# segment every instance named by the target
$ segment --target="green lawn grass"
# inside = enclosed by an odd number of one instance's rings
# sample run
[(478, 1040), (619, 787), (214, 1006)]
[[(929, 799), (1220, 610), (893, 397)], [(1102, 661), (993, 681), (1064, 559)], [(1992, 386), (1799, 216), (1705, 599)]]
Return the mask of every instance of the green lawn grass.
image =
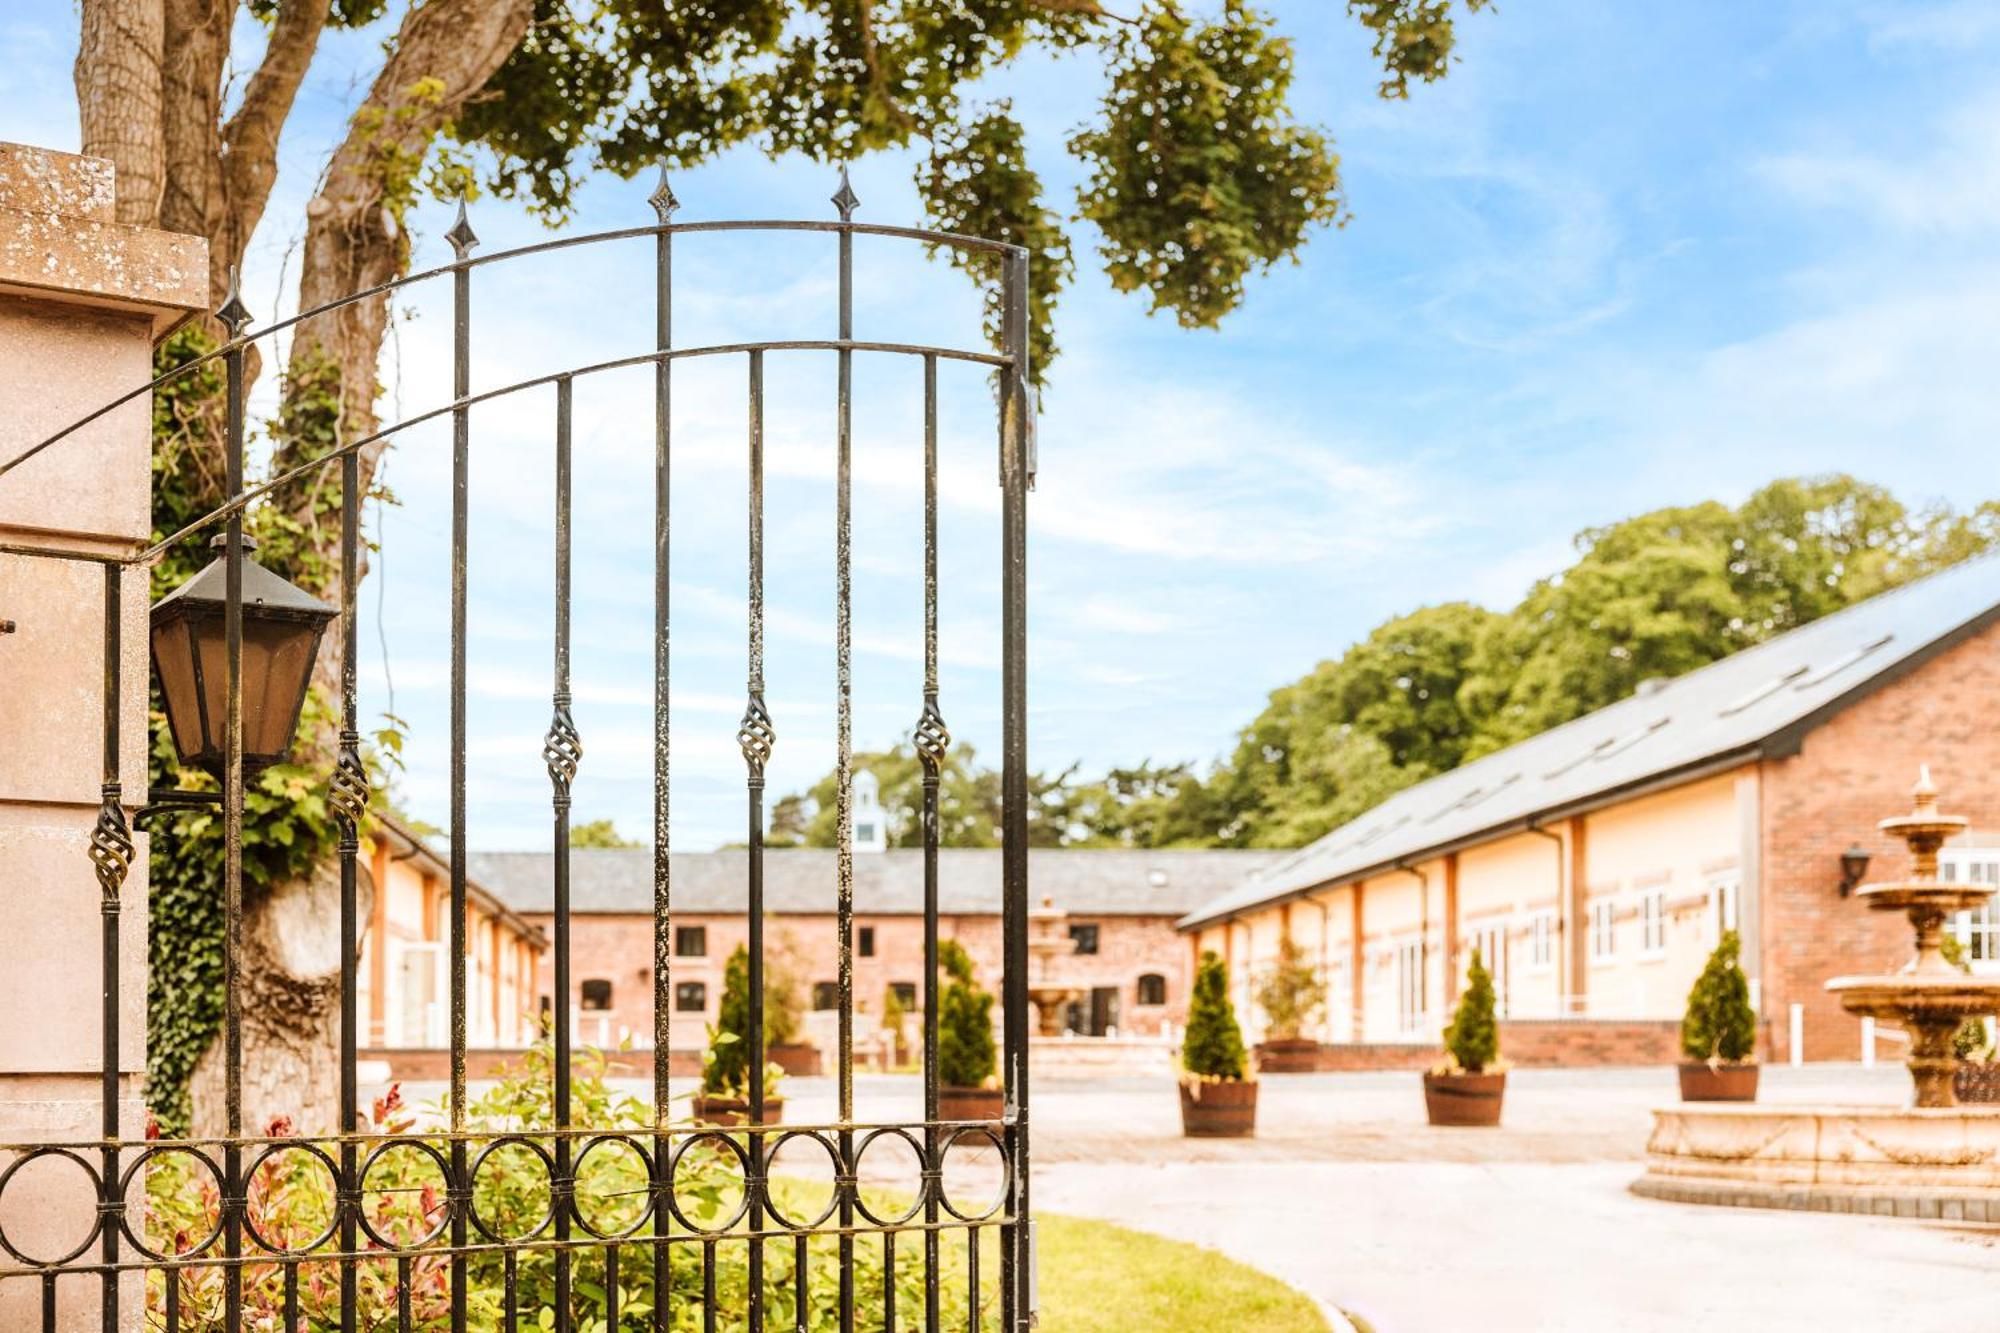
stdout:
[(1281, 1281), (1209, 1249), (1089, 1219), (1043, 1214), (1039, 1218), (1041, 1328), (1048, 1333), (1125, 1333), (1152, 1328), (1192, 1333), (1326, 1333), (1329, 1325), (1309, 1298)]

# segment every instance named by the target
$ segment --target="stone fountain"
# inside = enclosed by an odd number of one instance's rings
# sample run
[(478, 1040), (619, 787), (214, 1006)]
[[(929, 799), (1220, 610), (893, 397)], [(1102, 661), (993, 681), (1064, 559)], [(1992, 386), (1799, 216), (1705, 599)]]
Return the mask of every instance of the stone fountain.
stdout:
[(1989, 886), (1942, 882), (1937, 876), (1938, 849), (1968, 824), (1965, 818), (1940, 813), (1937, 792), (1926, 769), (1919, 777), (1911, 813), (1881, 821), (1881, 830), (1908, 843), (1913, 863), (1909, 878), (1864, 886), (1858, 893), (1871, 909), (1906, 913), (1915, 933), (1915, 954), (1898, 972), (1835, 979), (1827, 985), (1849, 1012), (1898, 1026), (1909, 1036), (1914, 1099), (1910, 1105), (1840, 1106), (1781, 1103), (1687, 1103), (1655, 1109), (1646, 1174), (1632, 1184), (1635, 1193), (1668, 1200), (2000, 1223), (2000, 1105), (1957, 1105), (1953, 1089), (1952, 1035), (1964, 1019), (2000, 1010), (2000, 978), (1978, 978), (1958, 972), (1940, 953), (1944, 922), (1951, 913), (1979, 906), (1994, 890)]
[(1064, 1006), (1083, 997), (1083, 989), (1062, 977), (1057, 960), (1073, 954), (1076, 946), (1065, 929), (1067, 914), (1053, 904), (1052, 896), (1044, 896), (1039, 907), (1029, 912), (1030, 930), (1027, 946), (1031, 959), (1028, 992), (1036, 1010), (1038, 1035), (1047, 1039), (1062, 1036)]
[(1926, 767), (1914, 791), (1914, 809), (1908, 814), (1881, 821), (1879, 829), (1908, 843), (1914, 865), (1909, 879), (1864, 885), (1856, 894), (1875, 910), (1906, 912), (1915, 934), (1915, 954), (1896, 974), (1838, 978), (1826, 984), (1849, 1012), (1899, 1027), (1909, 1035), (1908, 1065), (1915, 1087), (1915, 1106), (1923, 1108), (1955, 1107), (1953, 1034), (1966, 1019), (2000, 1011), (2000, 977), (1976, 977), (1960, 972), (1940, 952), (1944, 925), (1950, 914), (1979, 907), (1996, 889), (1981, 884), (1941, 882), (1938, 877), (1938, 853), (1945, 840), (1968, 827), (1967, 818), (1939, 813), (1937, 792)]

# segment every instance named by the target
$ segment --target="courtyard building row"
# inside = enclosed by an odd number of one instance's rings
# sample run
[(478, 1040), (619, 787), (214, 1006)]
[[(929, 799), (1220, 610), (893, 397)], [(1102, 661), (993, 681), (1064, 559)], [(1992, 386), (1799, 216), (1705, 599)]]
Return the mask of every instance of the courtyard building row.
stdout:
[[(1034, 895), (1067, 915), (1064, 929), (1074, 946), (1056, 974), (1078, 994), (1064, 1011), (1065, 1029), (1080, 1036), (1164, 1038), (1183, 1024), (1193, 973), (1174, 921), (1277, 857), (1259, 852), (1034, 849), (1028, 859)], [(593, 1045), (651, 1047), (654, 1028), (654, 857), (650, 848), (571, 850), (571, 958), (573, 1031)], [(907, 1036), (913, 1043), (924, 990), (923, 852), (878, 846), (853, 855), (853, 990), (858, 1048), (877, 1044), (890, 993), (911, 1017)], [(727, 959), (747, 938), (747, 851), (671, 853), (670, 1042), (675, 1051), (698, 1052), (717, 1017)], [(771, 849), (764, 853), (767, 964), (791, 973), (803, 1012), (803, 1039), (832, 1051), (838, 1006), (837, 856), (830, 848)], [(945, 849), (939, 852), (939, 935), (966, 948), (982, 985), (997, 992), (1001, 976), (1001, 854), (997, 849)], [(553, 856), (545, 851), (475, 854), (470, 865), (476, 878), (525, 919), (551, 932)], [(543, 1009), (553, 1003), (553, 954), (542, 955), (535, 993)]]
[[(1691, 984), (1724, 930), (1738, 931), (1769, 1058), (1856, 1059), (1864, 1030), (1823, 988), (1833, 976), (1894, 969), (1908, 954), (1908, 923), (1848, 901), (1861, 855), (1873, 880), (1905, 873), (1907, 852), (1875, 830), (1880, 817), (1904, 809), (1920, 766), (1929, 765), (1948, 807), (1973, 822), (1943, 853), (1943, 875), (2000, 884), (2000, 559), (1984, 557), (1886, 593), (1675, 679), (1646, 682), (1629, 698), (1406, 790), (1182, 919), (1191, 958), (1212, 949), (1229, 962), (1236, 1001), (1253, 1038), (1262, 1025), (1251, 995), (1288, 936), (1325, 983), (1330, 1000), (1315, 1032), (1331, 1065), (1412, 1064), (1431, 1059), (1476, 949), (1492, 971), (1505, 1024), (1503, 1051), (1522, 1063), (1625, 1063), (1675, 1059), (1677, 1026)], [(1951, 922), (1976, 970), (2000, 967), (1991, 907)]]

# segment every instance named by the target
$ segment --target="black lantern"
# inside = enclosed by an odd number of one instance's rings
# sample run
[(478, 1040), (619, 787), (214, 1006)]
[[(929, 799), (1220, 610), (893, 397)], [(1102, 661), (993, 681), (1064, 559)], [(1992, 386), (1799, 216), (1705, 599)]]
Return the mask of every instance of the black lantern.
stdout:
[(1853, 844), (1840, 856), (1841, 872), (1840, 895), (1846, 897), (1860, 883), (1866, 874), (1871, 860), (1870, 854), (1858, 844)]
[[(241, 567), (242, 649), (241, 655), (243, 764), (248, 772), (280, 761), (289, 752), (323, 632), (337, 611), (247, 557)], [(215, 560), (155, 605), (151, 613), (151, 653), (175, 746), (183, 762), (220, 775), (226, 763), (227, 649), (225, 624), (227, 555)], [(241, 542), (246, 553), (255, 545), (246, 537)], [(223, 547), (227, 538), (218, 536), (211, 546)]]

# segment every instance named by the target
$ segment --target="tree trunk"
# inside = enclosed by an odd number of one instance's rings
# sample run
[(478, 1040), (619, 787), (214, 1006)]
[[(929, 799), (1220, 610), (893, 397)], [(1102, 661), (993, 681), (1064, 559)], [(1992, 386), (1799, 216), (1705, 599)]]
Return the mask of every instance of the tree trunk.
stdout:
[(165, 19), (163, 0), (82, 0), (80, 42), (72, 75), (78, 99), (83, 152), (110, 160), (116, 170), (116, 217), (120, 222), (143, 225), (155, 222), (163, 185), (162, 59)]
[[(337, 860), (319, 865), (311, 877), (246, 900), (239, 998), (242, 1018), (242, 1132), (262, 1136), (281, 1118), (295, 1132), (308, 1135), (333, 1131), (338, 1122), (340, 960), (339, 935), (340, 878)], [(225, 1044), (221, 1033), (199, 1059), (190, 1083), (193, 1134), (204, 1139), (227, 1134)], [(371, 914), (375, 886), (364, 861), (357, 866), (357, 916), (365, 922)]]

